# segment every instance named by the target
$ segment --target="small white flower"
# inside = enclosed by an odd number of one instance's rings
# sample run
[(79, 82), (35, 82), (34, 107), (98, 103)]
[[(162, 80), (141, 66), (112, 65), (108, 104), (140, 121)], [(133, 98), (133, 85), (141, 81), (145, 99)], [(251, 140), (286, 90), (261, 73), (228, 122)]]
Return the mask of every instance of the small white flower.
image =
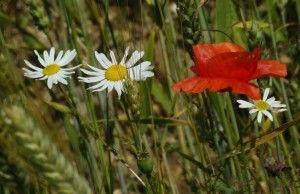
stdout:
[(69, 63), (74, 59), (76, 55), (76, 50), (71, 50), (73, 51), (67, 50), (65, 53), (62, 51), (59, 52), (56, 58), (55, 57), (55, 49), (56, 48), (52, 47), (49, 52), (45, 51), (43, 53), (43, 59), (36, 50), (34, 51), (38, 58), (38, 60), (42, 67), (41, 68), (33, 65), (25, 59), (24, 61), (26, 64), (30, 69), (26, 68), (21, 68), (25, 71), (24, 76), (31, 78), (42, 80), (46, 80), (47, 78), (47, 85), (49, 89), (51, 89), (53, 84), (57, 84), (59, 82), (66, 85), (68, 84), (65, 78), (71, 77), (69, 76), (74, 73), (76, 72), (72, 71), (77, 68), (79, 65), (71, 68), (62, 68), (65, 66)]
[(110, 55), (111, 61), (102, 53), (95, 52), (95, 56), (102, 68), (101, 69), (88, 65), (92, 71), (81, 69), (82, 72), (90, 76), (91, 77), (79, 77), (79, 80), (88, 83), (96, 83), (96, 84), (88, 88), (94, 92), (98, 91), (102, 91), (107, 88), (109, 92), (115, 89), (119, 96), (119, 98), (124, 90), (124, 83), (126, 79), (130, 79), (136, 81), (146, 80), (148, 77), (152, 77), (154, 74), (152, 71), (153, 67), (149, 61), (144, 61), (137, 65), (134, 65), (143, 57), (144, 53), (143, 51), (134, 51), (128, 61), (126, 59), (128, 55), (129, 48), (127, 47), (124, 55), (121, 61), (117, 62), (114, 52), (110, 50)]
[(280, 101), (276, 101), (275, 98), (275, 97), (268, 98), (269, 92), (270, 92), (270, 88), (266, 88), (268, 89), (265, 89), (262, 100), (259, 100), (255, 101), (252, 103), (242, 100), (237, 100), (237, 101), (240, 105), (239, 104), (239, 108), (246, 108), (250, 109), (249, 113), (252, 114), (257, 113), (257, 119), (258, 123), (261, 123), (263, 115), (264, 115), (269, 118), (270, 121), (273, 121), (273, 117), (271, 113), (272, 112), (281, 112), (286, 111), (286, 105), (281, 103)]

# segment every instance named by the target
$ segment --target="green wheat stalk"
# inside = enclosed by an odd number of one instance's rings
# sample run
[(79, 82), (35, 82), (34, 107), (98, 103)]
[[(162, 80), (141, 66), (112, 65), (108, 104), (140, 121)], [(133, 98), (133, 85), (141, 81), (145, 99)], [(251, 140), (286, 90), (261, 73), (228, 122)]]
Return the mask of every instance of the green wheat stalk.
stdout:
[(177, 3), (179, 16), (182, 27), (182, 31), (184, 43), (188, 48), (190, 52), (191, 50), (191, 46), (197, 43), (201, 40), (201, 27), (199, 11), (199, 2), (195, 0), (184, 0), (180, 1), (178, 0)]
[(25, 2), (29, 9), (31, 15), (35, 24), (40, 30), (45, 31), (49, 26), (49, 20), (45, 8), (44, 10), (44, 5), (43, 1), (39, 0), (26, 0)]
[(54, 189), (57, 193), (68, 194), (91, 194), (91, 190), (86, 180), (81, 176), (79, 174), (77, 170), (71, 163), (58, 149), (48, 136), (43, 133), (41, 129), (34, 125), (33, 119), (28, 116), (24, 110), (24, 109), (19, 106), (13, 105), (15, 106), (6, 107), (4, 111), (7, 117), (11, 122), (10, 132), (14, 138), (16, 143), (15, 145), (20, 154), (24, 157), (33, 168), (40, 177), (41, 178), (46, 180), (50, 187)]

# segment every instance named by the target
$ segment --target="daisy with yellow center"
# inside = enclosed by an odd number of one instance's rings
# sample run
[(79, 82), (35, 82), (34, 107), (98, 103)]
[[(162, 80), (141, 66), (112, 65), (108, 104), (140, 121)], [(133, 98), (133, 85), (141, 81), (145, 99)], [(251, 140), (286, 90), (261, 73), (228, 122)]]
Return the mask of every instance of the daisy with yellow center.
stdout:
[(114, 89), (115, 89), (119, 98), (124, 90), (124, 82), (128, 79), (136, 81), (145, 80), (149, 77), (151, 77), (155, 74), (152, 71), (153, 67), (149, 61), (145, 61), (137, 65), (135, 64), (143, 57), (144, 53), (143, 51), (134, 51), (130, 58), (126, 61), (127, 55), (128, 57), (129, 48), (126, 48), (125, 53), (121, 61), (117, 62), (114, 52), (110, 50), (110, 56), (111, 60), (108, 59), (103, 53), (99, 53), (95, 50), (95, 56), (97, 60), (101, 65), (101, 69), (88, 65), (91, 70), (81, 69), (82, 72), (86, 74), (91, 77), (79, 77), (79, 80), (86, 83), (94, 83), (96, 84), (88, 88), (94, 92), (98, 91), (102, 91), (108, 88), (108, 93)]
[(250, 109), (249, 113), (252, 114), (257, 113), (257, 119), (258, 123), (261, 123), (263, 115), (264, 115), (271, 121), (273, 121), (273, 117), (271, 113), (272, 112), (281, 112), (286, 111), (286, 105), (281, 103), (280, 101), (276, 101), (275, 98), (275, 97), (268, 98), (269, 92), (270, 92), (270, 88), (266, 88), (268, 89), (265, 89), (262, 100), (259, 100), (255, 101), (252, 103), (242, 100), (237, 100), (237, 101), (240, 105), (239, 104), (239, 108), (246, 108)]
[(67, 50), (64, 54), (64, 51), (60, 51), (55, 59), (55, 49), (56, 48), (52, 47), (49, 52), (45, 51), (43, 52), (43, 56), (42, 58), (36, 50), (34, 51), (37, 56), (38, 60), (42, 67), (40, 67), (33, 65), (29, 62), (27, 60), (23, 60), (28, 68), (21, 68), (25, 71), (24, 76), (31, 78), (42, 80), (47, 80), (47, 85), (49, 89), (51, 89), (53, 84), (57, 84), (59, 82), (66, 85), (68, 84), (65, 78), (69, 78), (71, 74), (76, 73), (72, 70), (75, 70), (78, 66), (70, 68), (65, 68), (64, 66), (68, 64), (74, 59), (76, 55), (76, 50), (71, 50), (73, 51)]

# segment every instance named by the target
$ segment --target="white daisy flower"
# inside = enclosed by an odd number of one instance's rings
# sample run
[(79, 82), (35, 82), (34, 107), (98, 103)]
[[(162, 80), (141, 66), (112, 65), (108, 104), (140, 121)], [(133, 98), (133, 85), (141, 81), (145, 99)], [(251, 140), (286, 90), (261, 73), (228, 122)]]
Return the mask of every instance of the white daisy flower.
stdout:
[(266, 88), (268, 89), (265, 89), (262, 100), (253, 101), (253, 103), (248, 102), (243, 100), (237, 100), (237, 101), (240, 105), (239, 104), (239, 108), (246, 108), (250, 109), (249, 113), (252, 114), (257, 113), (257, 119), (258, 123), (261, 123), (263, 115), (265, 115), (271, 121), (273, 121), (273, 117), (271, 113), (271, 112), (275, 112), (276, 113), (286, 111), (286, 105), (281, 103), (280, 101), (276, 101), (274, 96), (269, 98), (268, 97), (270, 90), (270, 88)]
[(79, 80), (88, 83), (94, 83), (96, 84), (88, 88), (94, 92), (98, 91), (102, 91), (107, 88), (109, 92), (115, 89), (119, 96), (119, 98), (124, 90), (124, 82), (128, 79), (138, 81), (145, 80), (149, 77), (151, 77), (155, 74), (152, 71), (153, 67), (149, 61), (144, 61), (137, 65), (136, 64), (144, 55), (144, 51), (134, 51), (131, 56), (127, 61), (126, 59), (128, 55), (129, 49), (127, 46), (124, 56), (121, 61), (117, 62), (114, 52), (110, 50), (110, 55), (111, 61), (102, 53), (95, 52), (95, 56), (97, 60), (100, 64), (102, 68), (101, 69), (88, 65), (90, 67), (91, 71), (83, 69), (81, 71), (91, 77), (79, 77)]
[(43, 59), (35, 49), (34, 53), (38, 56), (38, 60), (42, 67), (38, 67), (32, 64), (26, 60), (24, 60), (28, 68), (21, 68), (25, 71), (24, 76), (31, 78), (42, 80), (46, 80), (47, 78), (47, 85), (49, 89), (51, 89), (53, 84), (57, 84), (59, 82), (66, 85), (68, 84), (65, 78), (69, 78), (71, 74), (76, 73), (72, 70), (74, 70), (80, 65), (70, 68), (66, 68), (64, 67), (74, 59), (76, 55), (76, 50), (71, 50), (73, 51), (67, 50), (64, 54), (64, 51), (60, 51), (55, 59), (55, 49), (56, 48), (52, 47), (49, 52), (45, 51), (43, 53)]

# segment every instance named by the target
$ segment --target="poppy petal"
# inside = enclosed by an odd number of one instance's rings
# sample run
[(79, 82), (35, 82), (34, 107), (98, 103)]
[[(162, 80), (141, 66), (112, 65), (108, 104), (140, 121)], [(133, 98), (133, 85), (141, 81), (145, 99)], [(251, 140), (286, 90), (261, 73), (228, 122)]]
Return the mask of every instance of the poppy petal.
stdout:
[(232, 83), (232, 92), (240, 94), (243, 94), (254, 100), (258, 100), (261, 99), (261, 96), (259, 88), (255, 85), (250, 83), (244, 82), (234, 81), (236, 82)]
[(209, 90), (214, 92), (223, 91), (231, 91), (234, 93), (239, 94), (243, 94), (253, 99), (257, 100), (261, 98), (260, 92), (258, 87), (253, 84), (245, 82), (239, 80), (225, 79), (210, 79), (210, 83), (208, 87)]
[(182, 91), (189, 92), (194, 88), (201, 78), (200, 78), (197, 76), (189, 78), (188, 78), (182, 81), (175, 83), (172, 87), (173, 90), (177, 92)]
[(254, 73), (257, 68), (257, 63), (259, 59), (260, 55), (260, 51), (259, 49), (255, 49), (252, 53), (246, 52), (232, 52), (222, 53), (215, 56), (210, 59), (204, 64), (201, 67), (201, 75), (204, 76), (220, 78), (235, 79), (245, 80), (249, 80), (250, 78)]
[(257, 100), (261, 98), (260, 92), (258, 87), (250, 83), (244, 82), (237, 80), (228, 79), (216, 78), (208, 78), (192, 77), (177, 83), (173, 85), (173, 90), (176, 91), (183, 91), (189, 93), (200, 93), (207, 89), (210, 91), (215, 92), (225, 91), (229, 90), (233, 92), (238, 94), (242, 94), (246, 95), (251, 98)]
[(198, 44), (193, 46), (193, 50), (195, 61), (196, 64), (199, 65), (204, 63), (209, 59), (219, 54), (229, 52), (246, 52), (246, 50), (238, 45), (228, 42), (223, 42), (225, 43), (209, 44)]
[(272, 76), (285, 77), (287, 74), (287, 69), (286, 65), (279, 62), (280, 61), (272, 60), (259, 60), (258, 63), (257, 68), (254, 74), (251, 78), (251, 79), (255, 79), (266, 76)]

